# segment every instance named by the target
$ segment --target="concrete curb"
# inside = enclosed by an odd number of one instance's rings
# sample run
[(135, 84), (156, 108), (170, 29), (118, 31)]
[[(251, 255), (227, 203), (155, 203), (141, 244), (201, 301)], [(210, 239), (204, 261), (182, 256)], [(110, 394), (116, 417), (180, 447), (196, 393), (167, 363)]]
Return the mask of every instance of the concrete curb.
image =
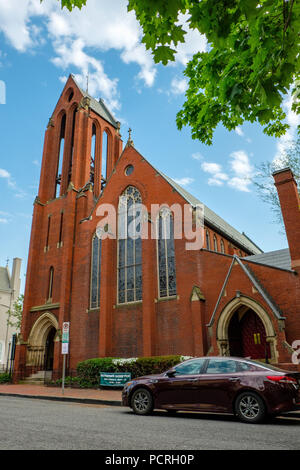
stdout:
[[(121, 401), (100, 399), (85, 398), (58, 396), (54, 396), (34, 395), (26, 394), (8, 393), (0, 392), (0, 396), (12, 397), (21, 398), (38, 399), (42, 400), (55, 401), (75, 403), (88, 404), (101, 405), (121, 407), (122, 403)], [(290, 412), (281, 414), (280, 417), (292, 418), (296, 418), (300, 419), (300, 411), (292, 411)]]
[(38, 399), (42, 400), (55, 401), (70, 402), (77, 403), (102, 405), (115, 406), (122, 406), (122, 403), (119, 401), (107, 400), (103, 400), (87, 398), (68, 397), (62, 396), (63, 397), (55, 396), (32, 395), (27, 394), (23, 394), (5, 393), (0, 392), (0, 396), (23, 398)]

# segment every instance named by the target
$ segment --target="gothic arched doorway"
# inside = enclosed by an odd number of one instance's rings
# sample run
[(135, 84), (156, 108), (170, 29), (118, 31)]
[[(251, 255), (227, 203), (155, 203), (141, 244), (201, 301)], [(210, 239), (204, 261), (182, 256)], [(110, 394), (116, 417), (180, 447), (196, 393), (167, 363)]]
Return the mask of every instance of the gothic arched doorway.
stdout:
[(57, 339), (58, 331), (58, 323), (56, 317), (51, 313), (47, 312), (39, 317), (32, 327), (28, 340), (27, 349), (26, 366), (34, 368), (38, 370), (53, 370), (54, 352), (54, 344)]
[(217, 344), (221, 356), (232, 355), (262, 359), (268, 358), (272, 363), (278, 363), (277, 338), (272, 318), (268, 312), (256, 301), (243, 295), (239, 295), (228, 302), (221, 312), (217, 322), (216, 333)]
[(50, 371), (53, 370), (54, 352), (54, 340), (56, 333), (56, 329), (52, 327), (48, 334), (45, 345), (45, 365), (44, 367), (46, 371)]
[(241, 307), (233, 315), (230, 321), (228, 329), (228, 336), (230, 355), (232, 356), (247, 357), (254, 359), (270, 359), (271, 356), (270, 351), (270, 346), (266, 339), (266, 333), (264, 325), (259, 316), (251, 309)]

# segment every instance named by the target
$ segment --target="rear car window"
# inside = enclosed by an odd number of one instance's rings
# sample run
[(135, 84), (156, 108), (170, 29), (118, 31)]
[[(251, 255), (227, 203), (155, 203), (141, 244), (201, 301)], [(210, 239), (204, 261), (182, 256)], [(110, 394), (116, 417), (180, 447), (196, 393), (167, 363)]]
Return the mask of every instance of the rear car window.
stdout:
[(220, 374), (233, 373), (237, 372), (237, 366), (236, 361), (230, 360), (209, 360), (209, 361), (206, 372), (208, 374)]
[(248, 371), (255, 371), (263, 369), (261, 368), (257, 365), (249, 363), (243, 362), (238, 362), (237, 365), (238, 365), (238, 369), (243, 372)]

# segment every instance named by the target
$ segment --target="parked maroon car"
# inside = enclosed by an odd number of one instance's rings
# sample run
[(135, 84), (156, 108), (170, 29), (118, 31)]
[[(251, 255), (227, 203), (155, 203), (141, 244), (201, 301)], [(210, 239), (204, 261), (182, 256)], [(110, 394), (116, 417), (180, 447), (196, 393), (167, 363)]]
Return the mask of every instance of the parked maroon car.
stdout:
[(136, 414), (143, 415), (149, 414), (155, 409), (162, 409), (172, 412), (180, 410), (213, 412), (222, 413), (233, 413), (242, 421), (250, 423), (262, 422), (267, 415), (276, 415), (300, 408), (300, 373), (281, 370), (272, 366), (241, 358), (227, 357), (204, 357), (187, 360), (164, 373), (137, 378), (125, 384), (122, 394), (122, 400), (123, 406), (129, 406)]

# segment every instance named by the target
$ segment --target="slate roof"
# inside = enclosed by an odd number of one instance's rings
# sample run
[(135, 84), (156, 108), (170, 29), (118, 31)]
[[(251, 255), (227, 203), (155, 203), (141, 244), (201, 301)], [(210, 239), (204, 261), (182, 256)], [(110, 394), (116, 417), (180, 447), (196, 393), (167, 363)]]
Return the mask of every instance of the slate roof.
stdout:
[(207, 224), (216, 230), (224, 234), (225, 236), (230, 238), (241, 247), (245, 248), (249, 252), (254, 253), (256, 256), (264, 252), (245, 235), (246, 234), (241, 233), (229, 224), (204, 204), (198, 199), (192, 195), (173, 180), (169, 177), (163, 173), (157, 170), (162, 177), (167, 180), (170, 185), (189, 203), (194, 207), (202, 203), (204, 207), (204, 220), (206, 224)]
[(10, 282), (9, 275), (8, 271), (6, 267), (0, 267), (0, 291), (9, 291), (10, 289)]
[(250, 256), (243, 258), (243, 259), (255, 262), (273, 267), (281, 268), (282, 269), (291, 270), (291, 259), (289, 249), (281, 249), (283, 250), (278, 250), (266, 253), (255, 255)]
[(117, 122), (104, 103), (104, 102), (101, 98), (99, 101), (92, 97), (79, 86), (74, 76), (72, 74), (72, 77), (78, 88), (84, 97), (90, 99), (90, 106), (93, 111), (108, 122), (115, 128), (119, 127)]

